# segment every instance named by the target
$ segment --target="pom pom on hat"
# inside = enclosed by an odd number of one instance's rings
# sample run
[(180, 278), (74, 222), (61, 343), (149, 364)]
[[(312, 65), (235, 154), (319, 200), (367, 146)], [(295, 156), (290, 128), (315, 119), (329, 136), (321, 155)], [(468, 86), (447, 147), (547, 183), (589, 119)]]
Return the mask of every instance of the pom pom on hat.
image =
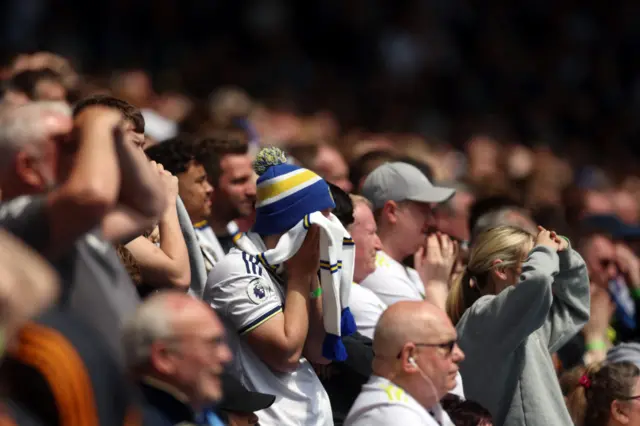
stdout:
[(254, 163), (254, 170), (260, 176), (257, 180), (256, 205), (256, 218), (252, 231), (262, 235), (273, 235), (287, 232), (308, 214), (330, 208), (336, 208), (328, 185), (322, 178), (312, 171), (293, 164), (288, 164), (286, 156), (280, 148), (270, 147), (261, 150), (258, 154)]
[(284, 152), (280, 148), (274, 147), (268, 147), (260, 150), (253, 164), (254, 171), (261, 177), (270, 167), (279, 165), (287, 163), (287, 158)]

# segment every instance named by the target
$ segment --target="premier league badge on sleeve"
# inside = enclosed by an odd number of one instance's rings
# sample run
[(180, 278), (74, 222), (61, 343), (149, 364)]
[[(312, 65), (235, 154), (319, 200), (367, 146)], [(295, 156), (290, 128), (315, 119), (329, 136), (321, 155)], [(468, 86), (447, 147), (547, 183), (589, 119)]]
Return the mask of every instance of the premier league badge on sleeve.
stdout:
[(263, 280), (259, 278), (254, 278), (249, 284), (247, 288), (247, 293), (250, 300), (255, 304), (260, 304), (267, 300), (271, 297), (271, 288)]

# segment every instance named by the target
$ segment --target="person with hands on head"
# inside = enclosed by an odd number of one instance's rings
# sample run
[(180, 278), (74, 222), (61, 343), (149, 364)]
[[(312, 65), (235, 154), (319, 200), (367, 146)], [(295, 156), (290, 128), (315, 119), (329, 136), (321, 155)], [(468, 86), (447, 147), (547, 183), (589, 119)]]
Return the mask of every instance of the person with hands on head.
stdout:
[(61, 277), (60, 307), (71, 311), (100, 332), (116, 355), (121, 355), (120, 326), (124, 319), (135, 310), (139, 299), (133, 286), (112, 245), (139, 235), (157, 221), (166, 208), (166, 200), (161, 181), (156, 171), (152, 170), (143, 154), (124, 138), (125, 130), (122, 112), (99, 105), (89, 106), (73, 116), (67, 104), (52, 102), (34, 102), (5, 111), (0, 116), (0, 186), (3, 190), (3, 202), (0, 206), (0, 225), (30, 245), (52, 262)]
[(467, 397), (480, 403), (490, 411), (496, 425), (572, 425), (557, 379), (551, 356), (582, 328), (589, 319), (590, 292), (586, 265), (578, 253), (571, 249), (568, 240), (540, 226), (536, 237), (521, 229), (502, 225), (479, 234), (471, 250), (469, 264), (461, 279), (454, 284), (447, 303), (448, 312), (457, 328), (460, 346), (468, 356), (460, 365)]

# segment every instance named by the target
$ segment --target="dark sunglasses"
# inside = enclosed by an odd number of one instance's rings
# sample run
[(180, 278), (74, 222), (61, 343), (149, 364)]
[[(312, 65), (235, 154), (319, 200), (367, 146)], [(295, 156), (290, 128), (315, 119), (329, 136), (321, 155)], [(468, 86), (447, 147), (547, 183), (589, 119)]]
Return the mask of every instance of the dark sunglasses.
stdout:
[[(452, 352), (458, 340), (456, 339), (450, 341), (442, 343), (437, 344), (423, 343), (414, 343), (415, 346), (420, 347), (420, 346), (425, 347), (434, 347), (442, 349), (448, 357)], [(400, 351), (397, 356), (397, 359), (401, 359), (402, 351)]]

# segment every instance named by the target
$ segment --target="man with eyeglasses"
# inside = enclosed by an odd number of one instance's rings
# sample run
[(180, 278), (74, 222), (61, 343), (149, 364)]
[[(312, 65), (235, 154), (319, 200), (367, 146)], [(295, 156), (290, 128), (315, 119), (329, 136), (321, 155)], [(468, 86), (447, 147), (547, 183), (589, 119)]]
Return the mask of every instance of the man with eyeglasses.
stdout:
[(456, 331), (447, 315), (433, 304), (415, 301), (407, 301), (394, 304), (383, 313), (375, 331), (373, 346), (375, 355), (373, 363), (373, 374), (352, 407), (344, 426), (378, 426), (395, 424), (400, 425), (454, 426), (438, 402), (455, 386), (459, 363), (464, 359), (464, 354), (456, 343)]
[[(183, 424), (198, 424), (199, 415), (221, 399), (222, 395), (221, 377), (225, 364), (231, 360), (232, 355), (224, 339), (224, 327), (210, 307), (201, 301), (179, 292), (165, 291), (154, 294), (142, 303), (134, 316), (125, 326), (123, 339), (129, 368), (139, 383), (144, 399), (143, 410), (144, 424), (163, 426)], [(208, 413), (207, 423), (211, 425), (222, 424), (213, 413)]]

